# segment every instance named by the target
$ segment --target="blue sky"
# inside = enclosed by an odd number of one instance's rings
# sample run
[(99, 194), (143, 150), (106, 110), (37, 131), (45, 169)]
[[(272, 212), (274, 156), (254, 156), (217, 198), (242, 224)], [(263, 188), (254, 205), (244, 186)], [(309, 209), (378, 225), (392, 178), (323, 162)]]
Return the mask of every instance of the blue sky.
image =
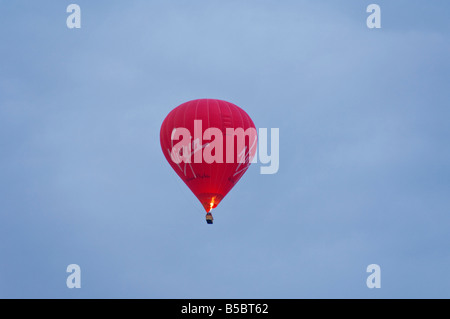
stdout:
[[(381, 8), (382, 29), (367, 29), (365, 8), (372, 2), (356, 1), (98, 1), (77, 1), (81, 8), (81, 29), (66, 28), (66, 7), (72, 2), (36, 1), (0, 1), (0, 257), (0, 298), (446, 298), (450, 296), (449, 212), (450, 196), (449, 106), (450, 4), (446, 1), (419, 1), (377, 1)], [(258, 128), (280, 128), (280, 169), (276, 175), (260, 175), (259, 164), (253, 165), (216, 209), (214, 226), (206, 225), (201, 205), (171, 169), (159, 148), (159, 128), (168, 111), (187, 100), (205, 97), (223, 99), (241, 106), (251, 117)], [(80, 265), (82, 289), (66, 288), (66, 266), (73, 263)], [(366, 267), (373, 262), (381, 266), (381, 289), (368, 289)]]

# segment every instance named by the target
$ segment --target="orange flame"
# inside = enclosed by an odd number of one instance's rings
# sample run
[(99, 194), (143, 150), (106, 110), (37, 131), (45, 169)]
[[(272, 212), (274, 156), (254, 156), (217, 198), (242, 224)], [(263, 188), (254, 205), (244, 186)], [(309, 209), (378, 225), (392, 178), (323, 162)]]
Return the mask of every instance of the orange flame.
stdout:
[(209, 205), (210, 205), (209, 212), (212, 210), (214, 205), (214, 201), (215, 197), (212, 197), (211, 201)]

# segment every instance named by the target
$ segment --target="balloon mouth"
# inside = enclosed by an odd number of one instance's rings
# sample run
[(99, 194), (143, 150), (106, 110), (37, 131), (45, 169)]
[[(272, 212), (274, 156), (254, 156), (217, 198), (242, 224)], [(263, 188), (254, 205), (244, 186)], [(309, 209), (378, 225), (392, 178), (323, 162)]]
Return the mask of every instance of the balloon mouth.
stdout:
[(219, 194), (215, 193), (202, 193), (197, 196), (198, 200), (199, 199), (203, 206), (206, 212), (210, 212), (213, 209), (217, 207), (220, 202), (223, 198), (223, 196)]

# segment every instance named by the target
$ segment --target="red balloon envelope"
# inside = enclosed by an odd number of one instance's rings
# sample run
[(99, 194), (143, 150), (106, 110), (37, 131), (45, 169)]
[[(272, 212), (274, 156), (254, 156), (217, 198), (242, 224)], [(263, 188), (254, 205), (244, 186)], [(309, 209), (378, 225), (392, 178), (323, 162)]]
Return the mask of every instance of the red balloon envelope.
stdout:
[(239, 107), (229, 102), (215, 99), (198, 99), (181, 104), (170, 112), (162, 123), (160, 134), (160, 140), (163, 153), (170, 165), (200, 201), (207, 212), (216, 207), (239, 180), (247, 170), (256, 152), (257, 137), (255, 125), (247, 113)]

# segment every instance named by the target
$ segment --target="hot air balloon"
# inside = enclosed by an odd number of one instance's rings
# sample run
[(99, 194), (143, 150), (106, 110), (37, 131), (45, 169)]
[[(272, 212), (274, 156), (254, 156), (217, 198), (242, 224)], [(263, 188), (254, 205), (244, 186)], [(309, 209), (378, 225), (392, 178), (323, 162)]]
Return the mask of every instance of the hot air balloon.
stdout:
[(247, 113), (235, 104), (226, 101), (215, 99), (198, 99), (183, 103), (172, 110), (163, 121), (160, 131), (160, 141), (163, 154), (173, 169), (199, 200), (206, 212), (206, 220), (208, 224), (212, 224), (213, 220), (211, 212), (223, 199), (240, 179), (247, 170), (256, 152), (257, 136), (255, 125)]

